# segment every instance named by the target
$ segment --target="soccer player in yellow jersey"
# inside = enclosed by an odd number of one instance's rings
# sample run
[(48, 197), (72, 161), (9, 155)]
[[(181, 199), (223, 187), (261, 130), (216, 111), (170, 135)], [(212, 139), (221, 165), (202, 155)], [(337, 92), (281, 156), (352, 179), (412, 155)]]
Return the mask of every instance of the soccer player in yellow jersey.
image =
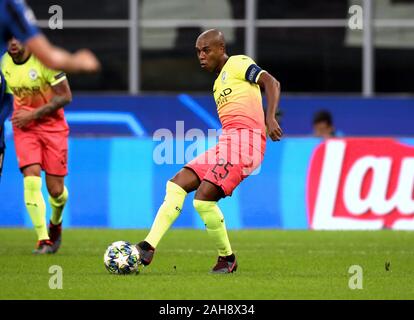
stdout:
[[(69, 128), (64, 116), (63, 107), (71, 102), (72, 97), (70, 88), (65, 73), (49, 69), (42, 64), (23, 44), (14, 38), (8, 42), (8, 52), (2, 57), (1, 68), (7, 83), (6, 91), (14, 96), (12, 121), (15, 145), (19, 167), (24, 177), (24, 200), (38, 237), (37, 247), (33, 252), (37, 254), (55, 253), (61, 244), (62, 212), (68, 197), (68, 192), (64, 184), (64, 178), (67, 174), (67, 164), (68, 138)], [(46, 173), (46, 183), (49, 194), (49, 200), (52, 210), (52, 214), (48, 231), (46, 223), (46, 208), (41, 189), (42, 182), (41, 175), (43, 169)]]
[[(217, 145), (188, 163), (171, 180), (167, 182), (165, 199), (158, 212), (148, 236), (136, 245), (141, 255), (141, 262), (147, 266), (152, 260), (156, 246), (180, 213), (186, 196), (189, 192), (196, 191), (193, 205), (205, 224), (208, 233), (214, 241), (219, 256), (216, 265), (212, 268), (212, 273), (233, 273), (237, 268), (237, 263), (228, 238), (223, 214), (217, 204), (220, 199), (230, 195), (240, 182), (255, 170), (263, 160), (266, 142), (266, 130), (272, 141), (279, 141), (282, 135), (282, 131), (275, 118), (280, 96), (280, 83), (267, 72), (258, 67), (252, 59), (243, 55), (229, 57), (226, 53), (225, 42), (222, 32), (212, 29), (201, 34), (196, 41), (196, 49), (199, 61), (202, 68), (217, 75), (213, 88), (213, 92), (223, 130)], [(260, 87), (264, 88), (268, 105), (265, 117), (263, 110)]]

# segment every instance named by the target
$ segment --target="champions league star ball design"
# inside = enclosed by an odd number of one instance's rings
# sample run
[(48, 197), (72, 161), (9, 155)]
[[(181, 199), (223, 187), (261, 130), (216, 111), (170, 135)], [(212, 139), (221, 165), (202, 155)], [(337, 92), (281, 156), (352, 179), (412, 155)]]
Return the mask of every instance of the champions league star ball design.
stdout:
[(110, 273), (115, 274), (126, 274), (139, 273), (140, 261), (140, 256), (138, 250), (136, 246), (124, 241), (118, 241), (111, 244), (107, 249), (104, 255), (104, 263), (106, 268)]

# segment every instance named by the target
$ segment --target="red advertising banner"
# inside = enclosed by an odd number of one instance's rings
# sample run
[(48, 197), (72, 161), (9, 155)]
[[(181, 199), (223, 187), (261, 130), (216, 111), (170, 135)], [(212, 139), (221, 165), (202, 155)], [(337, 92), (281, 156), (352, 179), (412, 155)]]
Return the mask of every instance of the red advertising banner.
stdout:
[(309, 167), (307, 185), (307, 207), (309, 223), (312, 229), (345, 229), (349, 230), (366, 229), (401, 229), (414, 230), (414, 147), (403, 144), (397, 140), (384, 138), (350, 138), (346, 139), (331, 139), (318, 146), (315, 150)]

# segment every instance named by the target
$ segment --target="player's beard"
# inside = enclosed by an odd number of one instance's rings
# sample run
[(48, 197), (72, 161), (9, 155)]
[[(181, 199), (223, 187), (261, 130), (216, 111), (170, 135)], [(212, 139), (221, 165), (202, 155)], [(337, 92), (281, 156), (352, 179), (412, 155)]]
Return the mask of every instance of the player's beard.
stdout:
[(13, 52), (9, 50), (8, 52), (11, 57), (12, 57), (13, 61), (17, 62), (21, 62), (25, 53), (25, 49), (23, 48), (19, 50)]

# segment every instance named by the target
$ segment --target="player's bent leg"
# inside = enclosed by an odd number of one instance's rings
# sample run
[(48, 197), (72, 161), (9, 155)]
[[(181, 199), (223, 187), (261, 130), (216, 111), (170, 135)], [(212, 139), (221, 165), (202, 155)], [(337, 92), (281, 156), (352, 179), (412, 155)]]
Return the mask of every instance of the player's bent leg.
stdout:
[(200, 184), (200, 181), (196, 173), (192, 170), (188, 168), (182, 168), (171, 180), (167, 182), (166, 195), (163, 203), (159, 209), (150, 231), (145, 240), (137, 244), (137, 247), (141, 256), (141, 263), (144, 265), (149, 265), (153, 258), (156, 247), (161, 239), (176, 219), (181, 212), (184, 201), (187, 194), (197, 189)]
[(137, 247), (141, 256), (141, 263), (144, 265), (149, 265), (153, 258), (155, 250), (159, 242), (177, 218), (181, 212), (186, 195), (197, 188), (199, 183), (198, 177), (191, 170), (183, 168), (173, 179), (167, 182), (166, 189), (166, 193), (163, 204), (160, 206), (150, 231), (145, 240), (137, 244)]
[(55, 225), (61, 224), (62, 220), (62, 213), (68, 198), (68, 191), (64, 183), (64, 176), (58, 176), (52, 175), (46, 174), (46, 181), (47, 187), (49, 194), (49, 202), (52, 209), (51, 222)]
[(31, 176), (41, 177), (41, 171), (42, 170), (40, 164), (32, 164), (21, 168), (21, 171), (24, 177)]
[(207, 232), (214, 242), (217, 249), (219, 257), (217, 263), (213, 268), (212, 273), (231, 273), (237, 270), (237, 264), (235, 256), (232, 251), (226, 228), (223, 214), (217, 204), (217, 200), (223, 196), (223, 191), (217, 186), (207, 181), (203, 181), (200, 186), (196, 194), (193, 204), (205, 224)]
[(188, 168), (184, 167), (173, 177), (170, 181), (178, 185), (182, 188), (188, 193), (190, 193), (196, 190), (197, 190), (200, 185), (200, 180), (196, 173), (192, 170)]
[(39, 164), (32, 164), (21, 169), (24, 176), (24, 199), (27, 210), (30, 216), (38, 238), (37, 247), (32, 253), (39, 254), (51, 253), (51, 244), (48, 234), (46, 224), (46, 208), (41, 189), (42, 185), (42, 180), (40, 176), (41, 168)]
[(64, 176), (61, 176), (46, 174), (46, 184), (49, 195), (53, 198), (57, 198), (63, 194), (65, 190), (64, 180)]
[(178, 185), (173, 182), (168, 181), (166, 185), (166, 194), (164, 200), (157, 213), (156, 217), (154, 221), (151, 229), (148, 235), (145, 239), (153, 248), (156, 248), (159, 242), (163, 236), (177, 218), (181, 212), (182, 208), (187, 192), (182, 188)]
[(225, 194), (222, 188), (208, 181), (204, 180), (203, 180), (197, 190), (194, 198), (198, 200), (207, 201), (214, 201), (216, 202), (225, 197)]
[(57, 176), (46, 174), (46, 181), (47, 187), (49, 194), (49, 199), (48, 199), (52, 209), (52, 213), (49, 225), (49, 236), (52, 243), (53, 243), (52, 248), (53, 252), (56, 253), (60, 247), (62, 240), (62, 216), (64, 208), (68, 198), (68, 191), (64, 183), (64, 176)]

